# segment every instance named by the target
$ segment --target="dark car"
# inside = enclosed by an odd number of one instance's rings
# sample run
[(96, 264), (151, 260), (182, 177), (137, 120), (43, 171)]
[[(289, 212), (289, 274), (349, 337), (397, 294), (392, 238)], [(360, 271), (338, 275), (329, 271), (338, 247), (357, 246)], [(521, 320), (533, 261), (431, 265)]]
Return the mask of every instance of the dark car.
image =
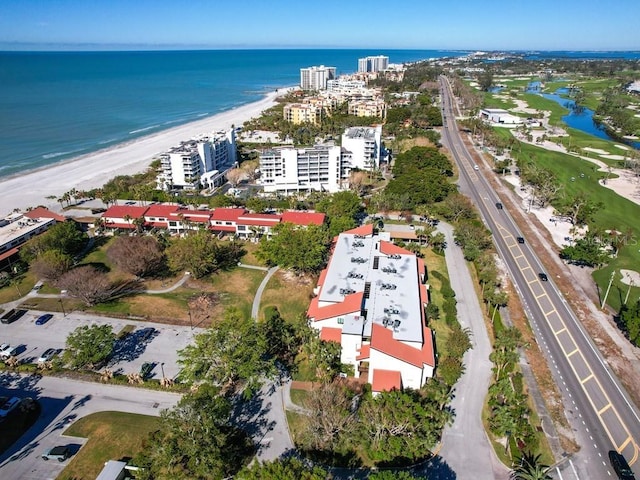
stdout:
[(517, 237), (517, 241), (519, 244), (523, 244), (525, 243), (525, 239), (522, 237)]
[(11, 323), (23, 316), (26, 312), (26, 310), (22, 309), (11, 309), (3, 315), (0, 319), (1, 322), (7, 324)]
[(544, 273), (539, 273), (538, 275), (541, 281), (546, 281), (544, 282), (548, 281), (548, 278), (546, 274)]
[(71, 453), (68, 447), (64, 446), (56, 446), (52, 448), (45, 451), (42, 455), (42, 460), (47, 460), (54, 459), (62, 462), (69, 458)]
[(503, 209), (503, 204), (500, 202), (496, 202), (496, 208), (500, 210)]
[(608, 453), (610, 462), (619, 479), (622, 480), (636, 480), (633, 472), (629, 466), (625, 458), (621, 454), (613, 450)]
[(35, 322), (36, 325), (42, 325), (48, 322), (53, 316), (52, 314), (44, 314), (37, 318)]

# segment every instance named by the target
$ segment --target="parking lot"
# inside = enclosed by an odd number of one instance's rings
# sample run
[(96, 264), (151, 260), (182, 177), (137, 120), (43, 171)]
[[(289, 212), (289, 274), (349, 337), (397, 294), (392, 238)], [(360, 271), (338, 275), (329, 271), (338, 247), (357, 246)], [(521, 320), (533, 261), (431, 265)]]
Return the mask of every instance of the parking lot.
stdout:
[(113, 371), (125, 374), (139, 372), (144, 362), (154, 364), (148, 378), (161, 378), (163, 369), (165, 377), (174, 378), (179, 372), (177, 351), (188, 345), (199, 330), (188, 327), (109, 318), (79, 313), (70, 313), (65, 316), (61, 313), (54, 313), (52, 318), (42, 325), (35, 325), (36, 319), (46, 312), (27, 311), (21, 318), (10, 324), (0, 324), (0, 344), (5, 343), (17, 348), (17, 359), (23, 362), (35, 362), (47, 349), (52, 348), (61, 352), (64, 348), (67, 336), (76, 328), (83, 325), (106, 324), (112, 325), (114, 333), (118, 334), (125, 326), (130, 325), (136, 327), (127, 336), (117, 341), (112, 359), (107, 367)]

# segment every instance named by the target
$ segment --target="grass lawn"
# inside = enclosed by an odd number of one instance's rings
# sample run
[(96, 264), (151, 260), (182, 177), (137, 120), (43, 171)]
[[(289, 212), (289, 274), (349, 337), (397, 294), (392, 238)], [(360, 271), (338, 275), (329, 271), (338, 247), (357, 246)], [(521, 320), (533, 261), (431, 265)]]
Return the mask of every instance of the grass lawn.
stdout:
[(27, 294), (32, 289), (36, 282), (36, 279), (34, 274), (28, 271), (24, 274), (20, 275), (17, 282), (11, 285), (6, 286), (0, 289), (0, 303), (7, 303), (18, 299)]
[(429, 327), (435, 331), (436, 347), (439, 357), (445, 358), (448, 355), (447, 342), (451, 329), (447, 324), (442, 310), (443, 304), (443, 298), (441, 293), (442, 281), (431, 273), (436, 272), (440, 273), (443, 277), (448, 278), (448, 272), (446, 266), (445, 258), (435, 253), (429, 247), (423, 250), (425, 255), (424, 259), (429, 274), (428, 279), (430, 298), (431, 302), (440, 307), (440, 319), (429, 321)]
[(290, 392), (291, 401), (296, 405), (300, 406), (304, 406), (304, 403), (308, 397), (309, 393), (309, 392), (305, 390), (295, 389), (291, 389)]
[(484, 97), (483, 102), (483, 108), (490, 108), (511, 109), (516, 107), (516, 103), (511, 100), (507, 100), (503, 98), (496, 97), (496, 94), (488, 92), (482, 92)]
[(142, 446), (149, 433), (157, 429), (159, 425), (159, 417), (107, 411), (92, 414), (79, 420), (66, 430), (63, 434), (68, 436), (88, 438), (87, 442), (71, 460), (68, 465), (57, 478), (61, 480), (72, 480), (95, 479), (103, 468), (105, 462), (109, 460), (118, 460), (124, 457), (133, 457), (142, 450)]
[(264, 320), (264, 309), (268, 306), (276, 306), (282, 317), (290, 322), (295, 322), (301, 315), (305, 314), (309, 306), (313, 289), (315, 287), (316, 277), (306, 276), (298, 277), (287, 271), (279, 270), (272, 276), (263, 293), (260, 308), (259, 320)]
[(247, 253), (242, 257), (241, 262), (244, 264), (258, 266), (265, 266), (264, 262), (260, 262), (255, 255), (255, 253), (258, 248), (258, 243), (251, 242), (247, 241), (242, 244), (243, 248)]
[[(564, 188), (564, 194), (571, 197), (579, 193), (584, 193), (593, 201), (604, 206), (594, 214), (594, 223), (603, 230), (633, 231), (633, 237), (629, 244), (621, 247), (616, 258), (612, 259), (607, 267), (594, 272), (593, 276), (603, 295), (606, 290), (612, 270), (627, 269), (640, 271), (640, 251), (636, 240), (640, 237), (640, 227), (636, 221), (640, 216), (640, 206), (618, 195), (613, 191), (602, 186), (597, 181), (607, 173), (594, 171), (594, 167), (585, 160), (558, 152), (551, 152), (535, 146), (523, 144), (521, 154), (514, 153), (530, 159), (540, 166), (552, 170)], [(629, 287), (619, 281), (621, 277), (618, 273), (614, 278), (612, 290), (607, 302), (614, 310), (618, 311)], [(635, 301), (640, 294), (640, 286), (631, 288), (630, 300)], [(581, 178), (579, 173), (584, 173), (585, 177)], [(576, 181), (571, 181), (572, 176)]]

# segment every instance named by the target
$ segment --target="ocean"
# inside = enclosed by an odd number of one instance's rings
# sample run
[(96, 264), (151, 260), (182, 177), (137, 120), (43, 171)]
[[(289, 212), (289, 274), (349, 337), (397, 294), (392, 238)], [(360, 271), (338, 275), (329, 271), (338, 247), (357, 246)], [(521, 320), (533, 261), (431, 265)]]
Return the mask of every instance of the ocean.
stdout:
[(59, 162), (207, 116), (213, 115), (260, 99), (268, 92), (277, 88), (299, 84), (299, 69), (315, 65), (336, 66), (338, 75), (357, 71), (358, 58), (373, 55), (387, 55), (391, 63), (400, 63), (432, 58), (463, 55), (468, 52), (432, 50), (319, 50), (243, 50), (104, 52), (0, 52), (0, 178)]

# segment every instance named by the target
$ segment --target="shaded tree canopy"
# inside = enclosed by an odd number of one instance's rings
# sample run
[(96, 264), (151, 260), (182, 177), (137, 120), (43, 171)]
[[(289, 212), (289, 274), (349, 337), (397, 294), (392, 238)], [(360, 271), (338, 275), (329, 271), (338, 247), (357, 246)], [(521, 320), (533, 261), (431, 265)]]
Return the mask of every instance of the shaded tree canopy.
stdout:
[(264, 338), (255, 322), (251, 319), (246, 317), (236, 308), (228, 308), (222, 319), (216, 322), (204, 332), (195, 336), (194, 343), (179, 351), (179, 364), (183, 366), (182, 374), (187, 381), (197, 384), (204, 382), (220, 386), (225, 393), (241, 390), (249, 394), (259, 388), (261, 381), (274, 373), (274, 363), (266, 357), (267, 348)]
[(159, 430), (151, 434), (143, 452), (136, 460), (136, 464), (145, 468), (135, 474), (142, 479), (205, 480), (213, 478), (227, 478), (233, 475), (246, 463), (254, 452), (250, 441), (245, 434), (231, 425), (231, 406), (228, 400), (219, 395), (219, 389), (209, 385), (201, 385), (195, 393), (185, 395), (173, 409), (162, 411)]
[(86, 233), (82, 232), (78, 224), (74, 221), (58, 222), (44, 233), (29, 240), (21, 247), (20, 254), (22, 259), (29, 262), (36, 258), (39, 255), (49, 250), (56, 250), (67, 255), (72, 256), (80, 251), (88, 238)]
[(66, 345), (63, 357), (65, 361), (70, 367), (75, 369), (87, 367), (92, 368), (109, 358), (113, 351), (116, 337), (110, 324), (100, 325), (82, 326), (77, 328), (69, 334), (66, 341)]
[(107, 257), (122, 270), (140, 278), (159, 273), (165, 266), (165, 258), (160, 244), (155, 237), (149, 236), (140, 237), (138, 236), (120, 236), (115, 239), (112, 245), (110, 245), (107, 251)]
[(302, 227), (289, 223), (283, 223), (273, 226), (273, 238), (262, 237), (256, 252), (257, 257), (271, 265), (278, 265), (284, 268), (289, 268), (301, 272), (317, 272), (323, 267), (327, 260), (328, 248), (330, 239), (325, 226), (311, 225), (307, 227)]
[(256, 462), (250, 467), (238, 473), (235, 478), (242, 480), (325, 480), (333, 478), (326, 470), (316, 466), (309, 466), (297, 458), (289, 457), (290, 458), (278, 459), (271, 462), (260, 463)]
[(166, 251), (169, 266), (174, 272), (189, 271), (195, 278), (199, 278), (223, 268), (228, 268), (236, 264), (245, 252), (240, 244), (234, 242), (222, 244), (208, 232), (203, 230), (188, 235), (182, 238), (175, 239)]
[(109, 278), (107, 274), (90, 265), (81, 265), (66, 272), (57, 280), (56, 284), (60, 289), (67, 290), (67, 294), (72, 297), (82, 300), (87, 306), (91, 306), (137, 290), (138, 286), (136, 282), (114, 282)]

